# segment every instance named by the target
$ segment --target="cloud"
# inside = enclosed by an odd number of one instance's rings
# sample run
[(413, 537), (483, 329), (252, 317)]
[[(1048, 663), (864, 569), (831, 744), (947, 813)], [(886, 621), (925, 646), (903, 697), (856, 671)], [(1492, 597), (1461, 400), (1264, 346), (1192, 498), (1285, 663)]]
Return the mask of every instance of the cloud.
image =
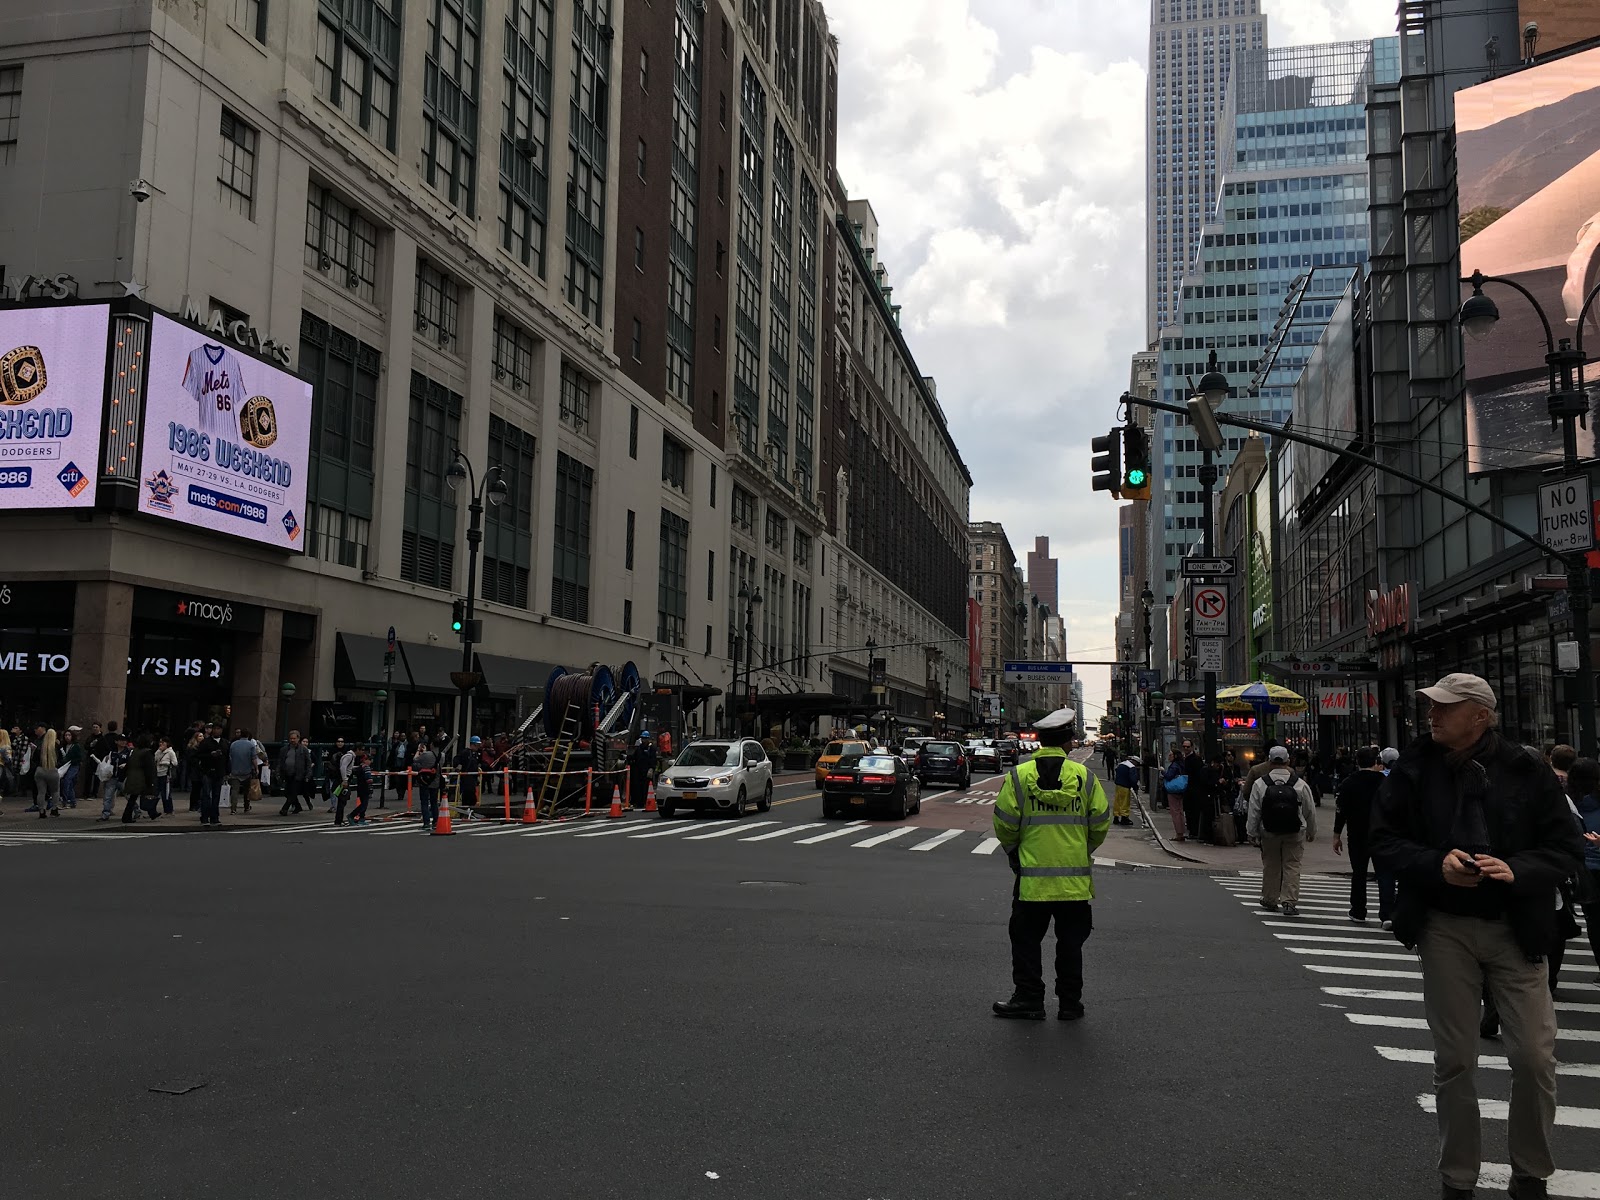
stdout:
[[(973, 478), (972, 519), (1002, 521), (1019, 557), (1044, 533), (1061, 561), (1061, 605), (1074, 653), (1111, 648), (1119, 593), (1116, 503), (1089, 488), (1089, 440), (1115, 425), (1117, 397), (1128, 387), (1129, 356), (1145, 346), (1144, 139), (1148, 4), (1062, 4), (1056, 0), (834, 0), (828, 13), (841, 53), (839, 172), (851, 197), (870, 200), (880, 224), (878, 255), (887, 266), (910, 346), (923, 373), (938, 378), (940, 400)], [(1395, 26), (1393, 0), (1284, 0), (1269, 9), (1271, 41), (1281, 45), (1383, 34)], [(1084, 671), (1090, 718), (1102, 711), (1108, 688), (1104, 669)]]

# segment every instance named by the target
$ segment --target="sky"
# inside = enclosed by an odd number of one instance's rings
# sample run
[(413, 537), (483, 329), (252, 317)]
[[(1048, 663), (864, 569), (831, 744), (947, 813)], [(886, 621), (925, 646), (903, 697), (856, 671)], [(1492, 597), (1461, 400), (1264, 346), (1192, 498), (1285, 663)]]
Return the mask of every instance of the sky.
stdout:
[[(825, 0), (841, 59), (838, 170), (850, 198), (870, 200), (879, 224), (878, 258), (886, 265), (906, 337), (923, 375), (933, 376), (954, 437), (972, 476), (971, 519), (1002, 521), (1022, 569), (1037, 534), (1048, 535), (1060, 565), (1061, 615), (1067, 620), (1068, 659), (1112, 659), (1118, 598), (1117, 501), (1090, 489), (1089, 440), (1117, 425), (1117, 399), (1129, 385), (1130, 356), (1145, 347), (1144, 161), (1148, 2), (1092, 4), (1082, 0)], [(1281, 46), (1393, 34), (1395, 0), (1268, 0), (1269, 43)], [(1092, 730), (1108, 699), (1108, 669), (1085, 666), (1086, 722)]]

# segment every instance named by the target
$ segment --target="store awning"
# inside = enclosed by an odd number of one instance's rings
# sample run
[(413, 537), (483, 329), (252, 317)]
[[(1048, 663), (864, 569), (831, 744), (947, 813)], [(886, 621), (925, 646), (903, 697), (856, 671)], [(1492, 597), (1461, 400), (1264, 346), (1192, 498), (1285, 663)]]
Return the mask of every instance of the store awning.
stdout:
[[(534, 690), (542, 694), (554, 666), (550, 664), (491, 654), (477, 654), (476, 658), (477, 668), (484, 677), (482, 688), (493, 698), (513, 700), (517, 698), (519, 688)], [(459, 669), (459, 663), (451, 669)]]
[(444, 693), (457, 696), (459, 691), (449, 677), (452, 672), (461, 670), (461, 653), (459, 649), (401, 641), (400, 646), (401, 656), (407, 667), (411, 681), (410, 691)]
[(790, 716), (802, 715), (841, 714), (851, 710), (854, 703), (847, 698), (832, 693), (803, 692), (799, 693), (758, 693), (755, 697), (755, 710), (759, 713)]
[[(386, 649), (385, 638), (341, 632), (336, 634), (335, 687), (341, 689), (376, 689), (390, 686), (385, 677), (384, 657)], [(397, 657), (394, 673), (394, 684), (404, 688), (409, 682), (405, 666)]]

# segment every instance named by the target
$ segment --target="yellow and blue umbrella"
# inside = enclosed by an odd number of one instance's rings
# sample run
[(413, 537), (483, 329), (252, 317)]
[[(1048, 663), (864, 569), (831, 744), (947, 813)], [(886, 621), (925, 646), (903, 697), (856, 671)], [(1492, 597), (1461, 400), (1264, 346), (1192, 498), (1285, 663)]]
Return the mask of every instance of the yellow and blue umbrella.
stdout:
[(1295, 715), (1304, 713), (1308, 706), (1307, 700), (1291, 689), (1275, 684), (1258, 681), (1222, 689), (1217, 692), (1218, 709), (1239, 712), (1280, 713)]

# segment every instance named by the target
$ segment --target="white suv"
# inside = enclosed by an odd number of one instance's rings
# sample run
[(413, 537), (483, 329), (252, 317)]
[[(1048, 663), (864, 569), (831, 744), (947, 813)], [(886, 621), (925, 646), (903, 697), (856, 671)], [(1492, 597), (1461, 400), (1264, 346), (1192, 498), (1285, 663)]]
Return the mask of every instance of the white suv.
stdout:
[(760, 743), (752, 739), (703, 739), (691, 743), (680, 752), (673, 763), (656, 781), (656, 803), (662, 819), (672, 818), (678, 806), (692, 806), (698, 814), (708, 810), (731, 812), (735, 817), (742, 817), (750, 803), (760, 812), (770, 811), (773, 792), (772, 765)]

